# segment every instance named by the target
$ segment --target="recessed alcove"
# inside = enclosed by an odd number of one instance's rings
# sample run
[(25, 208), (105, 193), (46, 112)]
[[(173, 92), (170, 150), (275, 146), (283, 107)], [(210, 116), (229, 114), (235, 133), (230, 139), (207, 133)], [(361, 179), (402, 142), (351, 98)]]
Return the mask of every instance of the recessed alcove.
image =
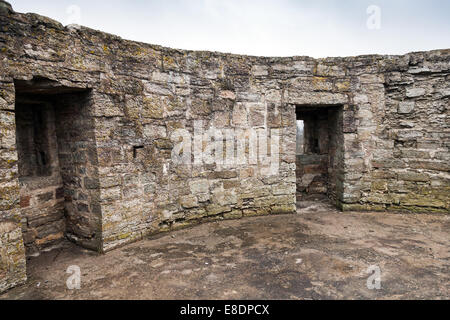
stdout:
[(20, 205), (23, 219), (22, 230), (27, 255), (32, 256), (59, 246), (67, 238), (82, 243), (96, 238), (97, 229), (90, 216), (92, 203), (85, 177), (95, 179), (95, 170), (89, 170), (91, 160), (88, 156), (89, 147), (94, 141), (90, 135), (92, 124), (88, 117), (82, 115), (89, 103), (90, 90), (66, 87), (45, 78), (35, 78), (29, 81), (15, 81), (16, 98), (15, 96), (16, 139), (20, 188)]

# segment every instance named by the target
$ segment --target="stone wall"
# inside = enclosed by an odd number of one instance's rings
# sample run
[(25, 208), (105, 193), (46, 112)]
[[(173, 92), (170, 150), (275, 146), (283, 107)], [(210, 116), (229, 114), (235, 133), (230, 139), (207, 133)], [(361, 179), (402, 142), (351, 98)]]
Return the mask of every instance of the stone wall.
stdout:
[(70, 93), (59, 95), (54, 99), (56, 118), (56, 133), (58, 144), (58, 153), (63, 184), (63, 191), (66, 222), (65, 236), (72, 241), (84, 247), (101, 252), (101, 211), (99, 201), (98, 159), (96, 147), (94, 123), (91, 114), (92, 100), (90, 91), (80, 93)]
[[(18, 178), (18, 162), (16, 149), (15, 106), (15, 91), (12, 79), (5, 78), (4, 71), (5, 70), (4, 62), (0, 62), (0, 131), (0, 293), (22, 283), (27, 280), (26, 271), (26, 260), (21, 225), (21, 211), (19, 206), (20, 192), (20, 188)], [(3, 18), (3, 14), (9, 14), (10, 10), (0, 2), (1, 31), (6, 25)], [(0, 33), (0, 38), (4, 40), (3, 33)]]
[(385, 105), (384, 114), (379, 115), (377, 140), (373, 154), (371, 178), (371, 192), (362, 195), (361, 201), (377, 204), (389, 210), (414, 211), (423, 212), (426, 207), (428, 212), (448, 212), (449, 208), (450, 188), (449, 180), (450, 160), (449, 148), (450, 144), (450, 124), (449, 117), (450, 95), (449, 52), (436, 51), (428, 53), (416, 53), (403, 57), (401, 65), (394, 69), (389, 68), (384, 74)]
[[(1, 248), (0, 291), (25, 280), (25, 264), (23, 240), (20, 235), (22, 215), (20, 210), (15, 121), (15, 81), (45, 78), (65, 88), (90, 89), (86, 104), (79, 100), (80, 112), (72, 104), (67, 115), (57, 113), (56, 127), (64, 131), (57, 134), (60, 159), (70, 159), (61, 164), (66, 211), (69, 215), (66, 232), (69, 238), (83, 245), (103, 252), (150, 234), (210, 221), (246, 216), (295, 212), (296, 192), (296, 107), (340, 107), (339, 119), (342, 126), (334, 129), (338, 138), (331, 144), (337, 149), (332, 168), (335, 176), (333, 190), (337, 205), (344, 210), (399, 210), (449, 213), (449, 98), (450, 49), (399, 56), (367, 56), (344, 58), (311, 59), (307, 57), (275, 58), (253, 57), (207, 52), (182, 51), (124, 40), (118, 37), (79, 26), (66, 27), (40, 15), (14, 13), (0, 1), (0, 230)], [(194, 135), (195, 120), (202, 121), (203, 128), (280, 130), (279, 173), (269, 176), (261, 162), (226, 166), (214, 164), (173, 165), (172, 153), (177, 142), (172, 135), (180, 128)], [(72, 137), (66, 132), (80, 132)]]

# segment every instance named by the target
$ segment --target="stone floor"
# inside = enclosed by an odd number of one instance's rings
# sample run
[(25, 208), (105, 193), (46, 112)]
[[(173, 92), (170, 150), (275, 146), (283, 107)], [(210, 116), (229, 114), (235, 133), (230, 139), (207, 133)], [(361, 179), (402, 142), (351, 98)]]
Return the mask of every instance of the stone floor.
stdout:
[[(207, 224), (138, 242), (103, 255), (97, 255), (68, 243), (62, 249), (49, 252), (29, 260), (29, 283), (1, 295), (0, 299), (367, 299), (450, 299), (450, 216), (440, 215), (389, 214), (377, 213), (339, 213), (327, 204), (312, 201), (301, 203), (297, 215), (261, 217)], [(81, 289), (72, 291), (66, 288), (67, 268), (72, 265), (81, 267)], [(367, 288), (368, 268), (371, 264), (381, 267), (381, 290), (371, 290)]]

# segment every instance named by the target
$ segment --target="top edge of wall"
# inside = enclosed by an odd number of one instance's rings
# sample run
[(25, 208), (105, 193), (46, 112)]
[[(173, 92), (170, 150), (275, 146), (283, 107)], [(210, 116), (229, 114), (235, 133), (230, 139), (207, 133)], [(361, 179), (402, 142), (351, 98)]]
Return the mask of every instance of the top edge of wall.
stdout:
[(96, 34), (106, 39), (126, 42), (149, 47), (155, 49), (176, 54), (191, 55), (204, 55), (253, 59), (265, 59), (269, 61), (296, 61), (300, 60), (307, 61), (342, 61), (370, 59), (373, 60), (381, 60), (385, 58), (399, 58), (411, 55), (431, 54), (432, 55), (450, 55), (450, 48), (437, 49), (426, 51), (414, 51), (403, 54), (368, 54), (349, 56), (340, 56), (320, 58), (316, 58), (309, 56), (302, 55), (286, 56), (264, 56), (241, 54), (203, 50), (191, 50), (167, 47), (155, 44), (125, 39), (119, 36), (99, 30), (84, 26), (72, 24), (65, 26), (61, 23), (51, 18), (35, 13), (23, 13), (15, 12), (8, 1), (0, 0), (0, 15), (8, 15), (14, 20), (19, 20), (23, 22), (25, 16), (33, 24), (41, 24), (47, 27), (63, 31), (80, 34), (87, 33)]

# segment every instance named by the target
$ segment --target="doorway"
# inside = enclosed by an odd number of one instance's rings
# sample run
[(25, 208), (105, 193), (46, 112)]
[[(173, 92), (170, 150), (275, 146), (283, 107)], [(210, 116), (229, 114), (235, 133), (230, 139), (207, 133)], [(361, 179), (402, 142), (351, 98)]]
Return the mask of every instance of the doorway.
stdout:
[(297, 202), (324, 199), (330, 199), (336, 202), (339, 182), (342, 180), (343, 150), (343, 132), (342, 127), (343, 123), (342, 116), (343, 106), (296, 106), (297, 143), (296, 154)]
[(23, 221), (22, 228), (24, 242), (27, 256), (35, 256), (60, 246), (66, 238), (85, 246), (96, 248), (91, 243), (96, 241), (99, 235), (96, 216), (91, 213), (95, 208), (92, 193), (86, 181), (86, 177), (94, 179), (97, 175), (94, 170), (89, 170), (91, 166), (95, 168), (96, 155), (91, 152), (95, 150), (94, 127), (91, 119), (86, 113), (90, 103), (90, 90), (66, 87), (47, 79), (35, 78), (29, 81), (15, 81), (16, 99), (15, 111), (16, 123), (16, 140), (20, 189), (20, 204)]

